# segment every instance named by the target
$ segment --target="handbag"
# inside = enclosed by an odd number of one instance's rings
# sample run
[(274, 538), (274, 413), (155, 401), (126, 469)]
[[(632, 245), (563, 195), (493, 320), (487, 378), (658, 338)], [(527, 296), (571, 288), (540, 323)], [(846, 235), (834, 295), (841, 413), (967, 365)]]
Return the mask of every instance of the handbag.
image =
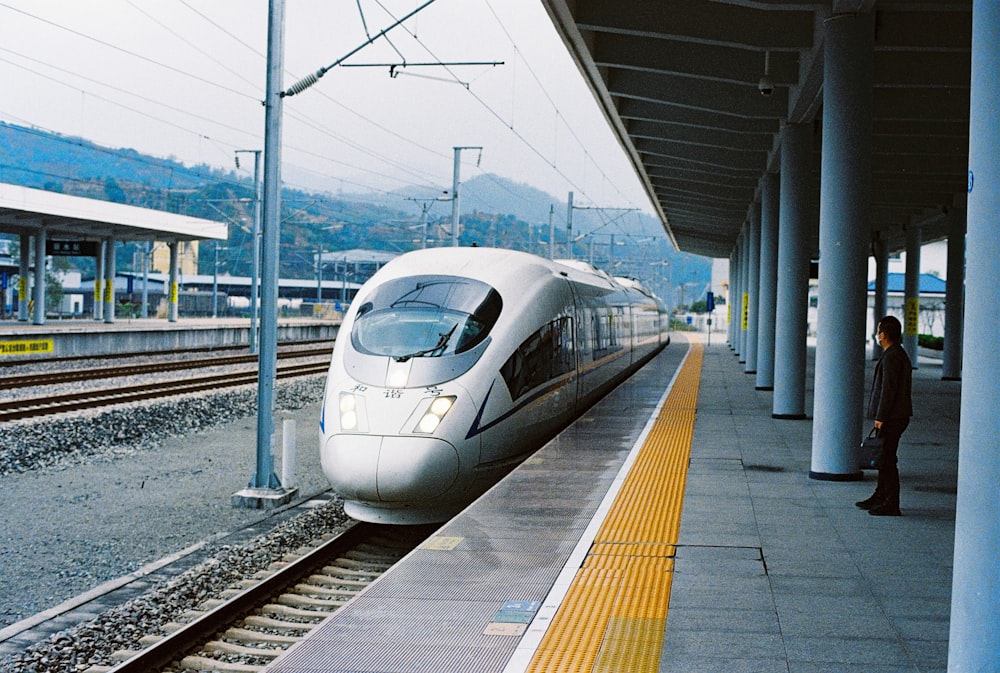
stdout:
[(861, 456), (860, 469), (879, 469), (883, 450), (884, 440), (879, 429), (873, 427), (867, 437), (862, 440), (861, 447)]

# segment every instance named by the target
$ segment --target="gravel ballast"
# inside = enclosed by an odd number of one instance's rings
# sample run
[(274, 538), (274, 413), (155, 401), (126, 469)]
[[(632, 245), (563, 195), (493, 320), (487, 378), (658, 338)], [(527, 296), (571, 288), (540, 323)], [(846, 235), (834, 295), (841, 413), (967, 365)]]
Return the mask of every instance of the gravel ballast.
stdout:
[[(65, 415), (28, 423), (8, 423), (0, 428), (0, 487), (5, 514), (0, 519), (0, 629), (161, 558), (268, 517), (267, 511), (232, 508), (231, 495), (246, 486), (255, 468), (256, 438), (256, 388), (247, 388), (131, 406), (69, 418)], [(314, 377), (278, 384), (275, 428), (280, 434), (283, 419), (295, 420), (297, 459), (294, 484), (300, 495), (318, 493), (329, 487), (319, 465), (317, 429), (323, 377)], [(275, 471), (280, 474), (281, 456), (275, 456)], [(274, 441), (280, 454), (281, 437)]]

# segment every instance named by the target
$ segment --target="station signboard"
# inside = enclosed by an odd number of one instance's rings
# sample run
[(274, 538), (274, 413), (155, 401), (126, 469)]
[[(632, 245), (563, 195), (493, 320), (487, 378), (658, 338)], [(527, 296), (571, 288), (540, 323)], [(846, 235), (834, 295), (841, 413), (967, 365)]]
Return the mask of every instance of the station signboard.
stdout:
[(50, 256), (94, 257), (98, 254), (98, 241), (76, 241), (54, 240), (46, 240), (46, 254)]

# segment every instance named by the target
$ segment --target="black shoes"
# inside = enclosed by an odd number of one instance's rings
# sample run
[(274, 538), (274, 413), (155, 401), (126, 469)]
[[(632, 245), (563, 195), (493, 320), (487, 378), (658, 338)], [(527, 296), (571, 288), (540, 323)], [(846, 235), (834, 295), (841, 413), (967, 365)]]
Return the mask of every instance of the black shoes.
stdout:
[(883, 499), (879, 494), (873, 494), (872, 496), (864, 500), (856, 502), (856, 506), (862, 509), (866, 510), (870, 510), (878, 505), (882, 503)]
[(892, 506), (888, 503), (883, 503), (876, 506), (873, 506), (868, 509), (868, 514), (875, 516), (902, 516), (898, 506)]
[(897, 503), (892, 506), (885, 498), (878, 494), (873, 494), (872, 496), (864, 500), (856, 502), (855, 505), (860, 508), (868, 511), (869, 514), (875, 516), (902, 516)]

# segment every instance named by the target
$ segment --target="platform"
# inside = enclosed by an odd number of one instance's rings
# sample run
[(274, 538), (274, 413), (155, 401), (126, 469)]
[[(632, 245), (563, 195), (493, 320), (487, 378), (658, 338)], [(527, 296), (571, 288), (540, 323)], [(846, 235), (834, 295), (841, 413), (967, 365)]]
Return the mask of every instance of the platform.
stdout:
[[(98, 356), (109, 353), (147, 353), (173, 350), (245, 346), (249, 344), (250, 320), (234, 318), (182, 318), (175, 322), (159, 319), (120, 319), (113, 323), (82, 319), (54, 320), (42, 325), (13, 320), (0, 320), (0, 363), (6, 364), (27, 358)], [(288, 341), (333, 340), (339, 329), (340, 321), (308, 318), (282, 318), (277, 323), (278, 343)]]
[[(915, 417), (900, 449), (903, 518), (872, 517), (852, 504), (873, 491), (873, 473), (863, 482), (822, 482), (808, 479), (812, 422), (771, 419), (771, 392), (759, 391), (726, 344), (688, 346), (677, 337), (671, 346), (366, 591), (267, 669), (271, 673), (363, 673), (580, 671), (782, 673), (945, 671), (950, 606), (960, 383), (940, 381), (940, 368), (931, 363), (914, 372)], [(691, 365), (696, 400), (673, 399), (669, 384), (687, 394), (693, 388), (683, 369)]]

